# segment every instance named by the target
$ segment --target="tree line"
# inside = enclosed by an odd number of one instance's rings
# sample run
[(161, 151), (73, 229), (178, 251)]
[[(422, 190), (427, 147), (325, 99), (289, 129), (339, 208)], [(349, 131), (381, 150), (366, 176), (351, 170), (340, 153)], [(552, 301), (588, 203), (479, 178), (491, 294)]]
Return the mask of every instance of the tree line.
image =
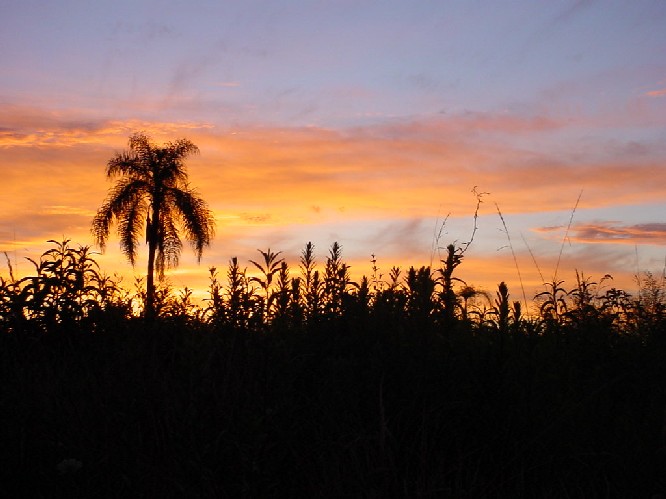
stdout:
[(234, 256), (224, 271), (214, 267), (209, 268), (209, 285), (203, 302), (195, 302), (191, 288), (175, 290), (165, 278), (155, 283), (151, 301), (144, 278), (137, 278), (129, 290), (117, 276), (109, 276), (100, 269), (89, 246), (76, 246), (66, 239), (62, 241), (51, 240), (52, 248), (44, 252), (38, 260), (28, 258), (34, 268), (33, 274), (16, 280), (8, 257), (9, 278), (0, 277), (0, 322), (6, 331), (36, 330), (49, 331), (74, 325), (99, 328), (106, 322), (139, 318), (166, 319), (245, 331), (292, 330), (301, 331), (331, 320), (342, 320), (362, 324), (370, 320), (403, 325), (406, 329), (443, 334), (455, 328), (473, 331), (494, 331), (502, 335), (512, 334), (533, 335), (576, 330), (587, 335), (594, 331), (607, 337), (651, 337), (663, 327), (666, 308), (666, 289), (663, 278), (646, 271), (640, 279), (641, 288), (637, 296), (604, 284), (612, 278), (607, 275), (597, 282), (577, 271), (575, 285), (568, 290), (562, 280), (545, 283), (545, 290), (535, 296), (530, 312), (525, 310), (523, 302), (513, 299), (505, 282), (499, 283), (494, 295), (466, 284), (455, 276), (454, 271), (463, 261), (463, 252), (454, 245), (449, 245), (439, 267), (391, 268), (387, 276), (381, 275), (373, 256), (373, 274), (354, 281), (344, 260), (341, 245), (333, 242), (320, 266), (312, 243), (307, 243), (301, 252), (297, 269), (292, 269), (279, 251), (258, 250), (259, 258), (248, 260), (249, 269)]

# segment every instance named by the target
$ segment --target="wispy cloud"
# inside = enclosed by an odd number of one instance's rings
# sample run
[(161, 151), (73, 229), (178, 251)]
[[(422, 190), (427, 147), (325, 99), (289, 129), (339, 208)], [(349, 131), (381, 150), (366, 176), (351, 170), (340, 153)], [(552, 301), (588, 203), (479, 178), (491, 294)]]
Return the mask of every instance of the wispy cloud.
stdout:
[(583, 11), (587, 9), (595, 3), (595, 0), (575, 0), (572, 4), (568, 6), (563, 8), (551, 21), (553, 25), (557, 25), (569, 22)]
[[(645, 244), (662, 245), (666, 243), (666, 223), (655, 222), (627, 225), (617, 221), (600, 221), (588, 223), (580, 223), (572, 225), (567, 236), (570, 241), (589, 243), (612, 244)], [(536, 232), (544, 234), (564, 234), (565, 226), (545, 226), (532, 229)]]
[(119, 138), (126, 142), (128, 136), (135, 131), (144, 131), (157, 137), (169, 137), (175, 134), (186, 134), (191, 131), (213, 128), (211, 124), (199, 122), (158, 122), (134, 119), (128, 120), (118, 120), (106, 119), (80, 112), (63, 112), (27, 106), (5, 105), (0, 104), (0, 123), (10, 124), (0, 128), (0, 148), (25, 147), (41, 147), (82, 146), (88, 144), (105, 144), (114, 143)]
[(222, 82), (218, 82), (213, 84), (213, 86), (227, 88), (233, 88), (240, 87), (240, 82), (234, 81), (224, 81)]
[(605, 222), (586, 224), (578, 224), (573, 227), (572, 236), (575, 240), (588, 243), (603, 243), (646, 244), (662, 245), (666, 243), (666, 223), (648, 223), (629, 225), (622, 225), (620, 222)]

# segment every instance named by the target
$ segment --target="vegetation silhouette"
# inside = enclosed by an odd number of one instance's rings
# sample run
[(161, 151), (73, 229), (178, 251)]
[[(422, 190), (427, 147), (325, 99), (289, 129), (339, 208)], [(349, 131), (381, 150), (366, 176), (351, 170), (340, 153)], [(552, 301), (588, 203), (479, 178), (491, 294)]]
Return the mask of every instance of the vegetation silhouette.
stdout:
[(391, 268), (385, 280), (374, 255), (372, 277), (352, 282), (338, 242), (332, 245), (319, 271), (313, 243), (306, 244), (293, 275), (281, 252), (261, 251), (261, 261), (247, 260), (262, 274), (251, 278), (236, 256), (230, 260), (223, 280), (217, 268), (210, 268), (208, 298), (203, 305), (192, 303), (191, 290), (174, 291), (165, 279), (157, 284), (154, 299), (155, 315), (149, 328), (135, 305), (146, 298), (141, 281), (134, 292), (124, 290), (119, 279), (103, 275), (87, 246), (74, 247), (66, 238), (33, 261), (34, 275), (15, 280), (9, 259), (9, 279), (0, 279), (0, 457), (0, 483), (14, 497), (162, 496), (167, 497), (555, 497), (647, 497), (666, 492), (665, 394), (666, 374), (666, 276), (640, 275), (638, 296), (607, 286), (609, 275), (595, 282), (580, 271), (571, 290), (559, 278), (533, 299), (536, 315), (523, 315), (520, 302), (511, 302), (508, 286), (501, 281), (494, 297), (455, 278), (464, 253), (450, 244), (436, 268)]
[(152, 143), (147, 135), (138, 132), (129, 138), (129, 149), (114, 156), (107, 164), (106, 172), (108, 179), (119, 178), (93, 220), (91, 230), (99, 246), (104, 250), (112, 224), (115, 220), (122, 251), (131, 263), (135, 264), (140, 235), (145, 229), (145, 238), (148, 245), (148, 258), (146, 282), (145, 316), (152, 319), (155, 315), (155, 272), (163, 278), (165, 268), (177, 267), (182, 247), (179, 225), (181, 225), (186, 239), (191, 243), (199, 260), (205, 246), (209, 245), (214, 233), (214, 218), (205, 201), (189, 186), (184, 161), (187, 157), (198, 152), (198, 148), (188, 139), (180, 139), (160, 147)]

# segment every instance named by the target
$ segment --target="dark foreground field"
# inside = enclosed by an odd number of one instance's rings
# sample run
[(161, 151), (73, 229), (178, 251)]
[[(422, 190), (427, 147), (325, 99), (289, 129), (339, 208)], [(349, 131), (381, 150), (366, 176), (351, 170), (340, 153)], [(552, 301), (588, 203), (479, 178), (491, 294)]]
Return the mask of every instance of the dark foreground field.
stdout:
[(666, 352), (657, 330), (650, 338), (610, 337), (591, 331), (561, 329), (532, 336), (466, 328), (462, 322), (440, 330), (367, 317), (353, 321), (331, 319), (296, 331), (280, 330), (261, 333), (219, 328), (190, 321), (160, 320), (148, 325), (139, 319), (122, 321), (91, 332), (82, 327), (52, 332), (19, 332), (0, 335), (0, 441), (2, 490), (10, 497), (319, 497), (556, 498), (657, 497), (666, 492), (665, 410), (666, 406)]

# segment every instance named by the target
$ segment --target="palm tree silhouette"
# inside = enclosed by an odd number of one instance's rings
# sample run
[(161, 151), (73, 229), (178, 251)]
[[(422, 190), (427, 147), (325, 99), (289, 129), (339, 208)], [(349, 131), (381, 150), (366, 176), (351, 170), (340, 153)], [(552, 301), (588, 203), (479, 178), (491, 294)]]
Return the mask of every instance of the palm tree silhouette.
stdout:
[(104, 250), (112, 222), (116, 220), (121, 249), (132, 265), (135, 264), (139, 239), (145, 223), (145, 233), (148, 246), (148, 258), (145, 314), (146, 318), (153, 318), (155, 313), (154, 302), (155, 294), (154, 273), (163, 278), (165, 268), (177, 267), (182, 247), (179, 224), (200, 261), (204, 246), (208, 246), (214, 234), (214, 218), (207, 204), (189, 185), (184, 163), (185, 158), (199, 151), (196, 145), (186, 139), (180, 139), (160, 147), (152, 143), (145, 133), (136, 133), (129, 137), (129, 149), (116, 155), (108, 161), (106, 170), (107, 178), (120, 177), (93, 219), (91, 231), (101, 249)]

